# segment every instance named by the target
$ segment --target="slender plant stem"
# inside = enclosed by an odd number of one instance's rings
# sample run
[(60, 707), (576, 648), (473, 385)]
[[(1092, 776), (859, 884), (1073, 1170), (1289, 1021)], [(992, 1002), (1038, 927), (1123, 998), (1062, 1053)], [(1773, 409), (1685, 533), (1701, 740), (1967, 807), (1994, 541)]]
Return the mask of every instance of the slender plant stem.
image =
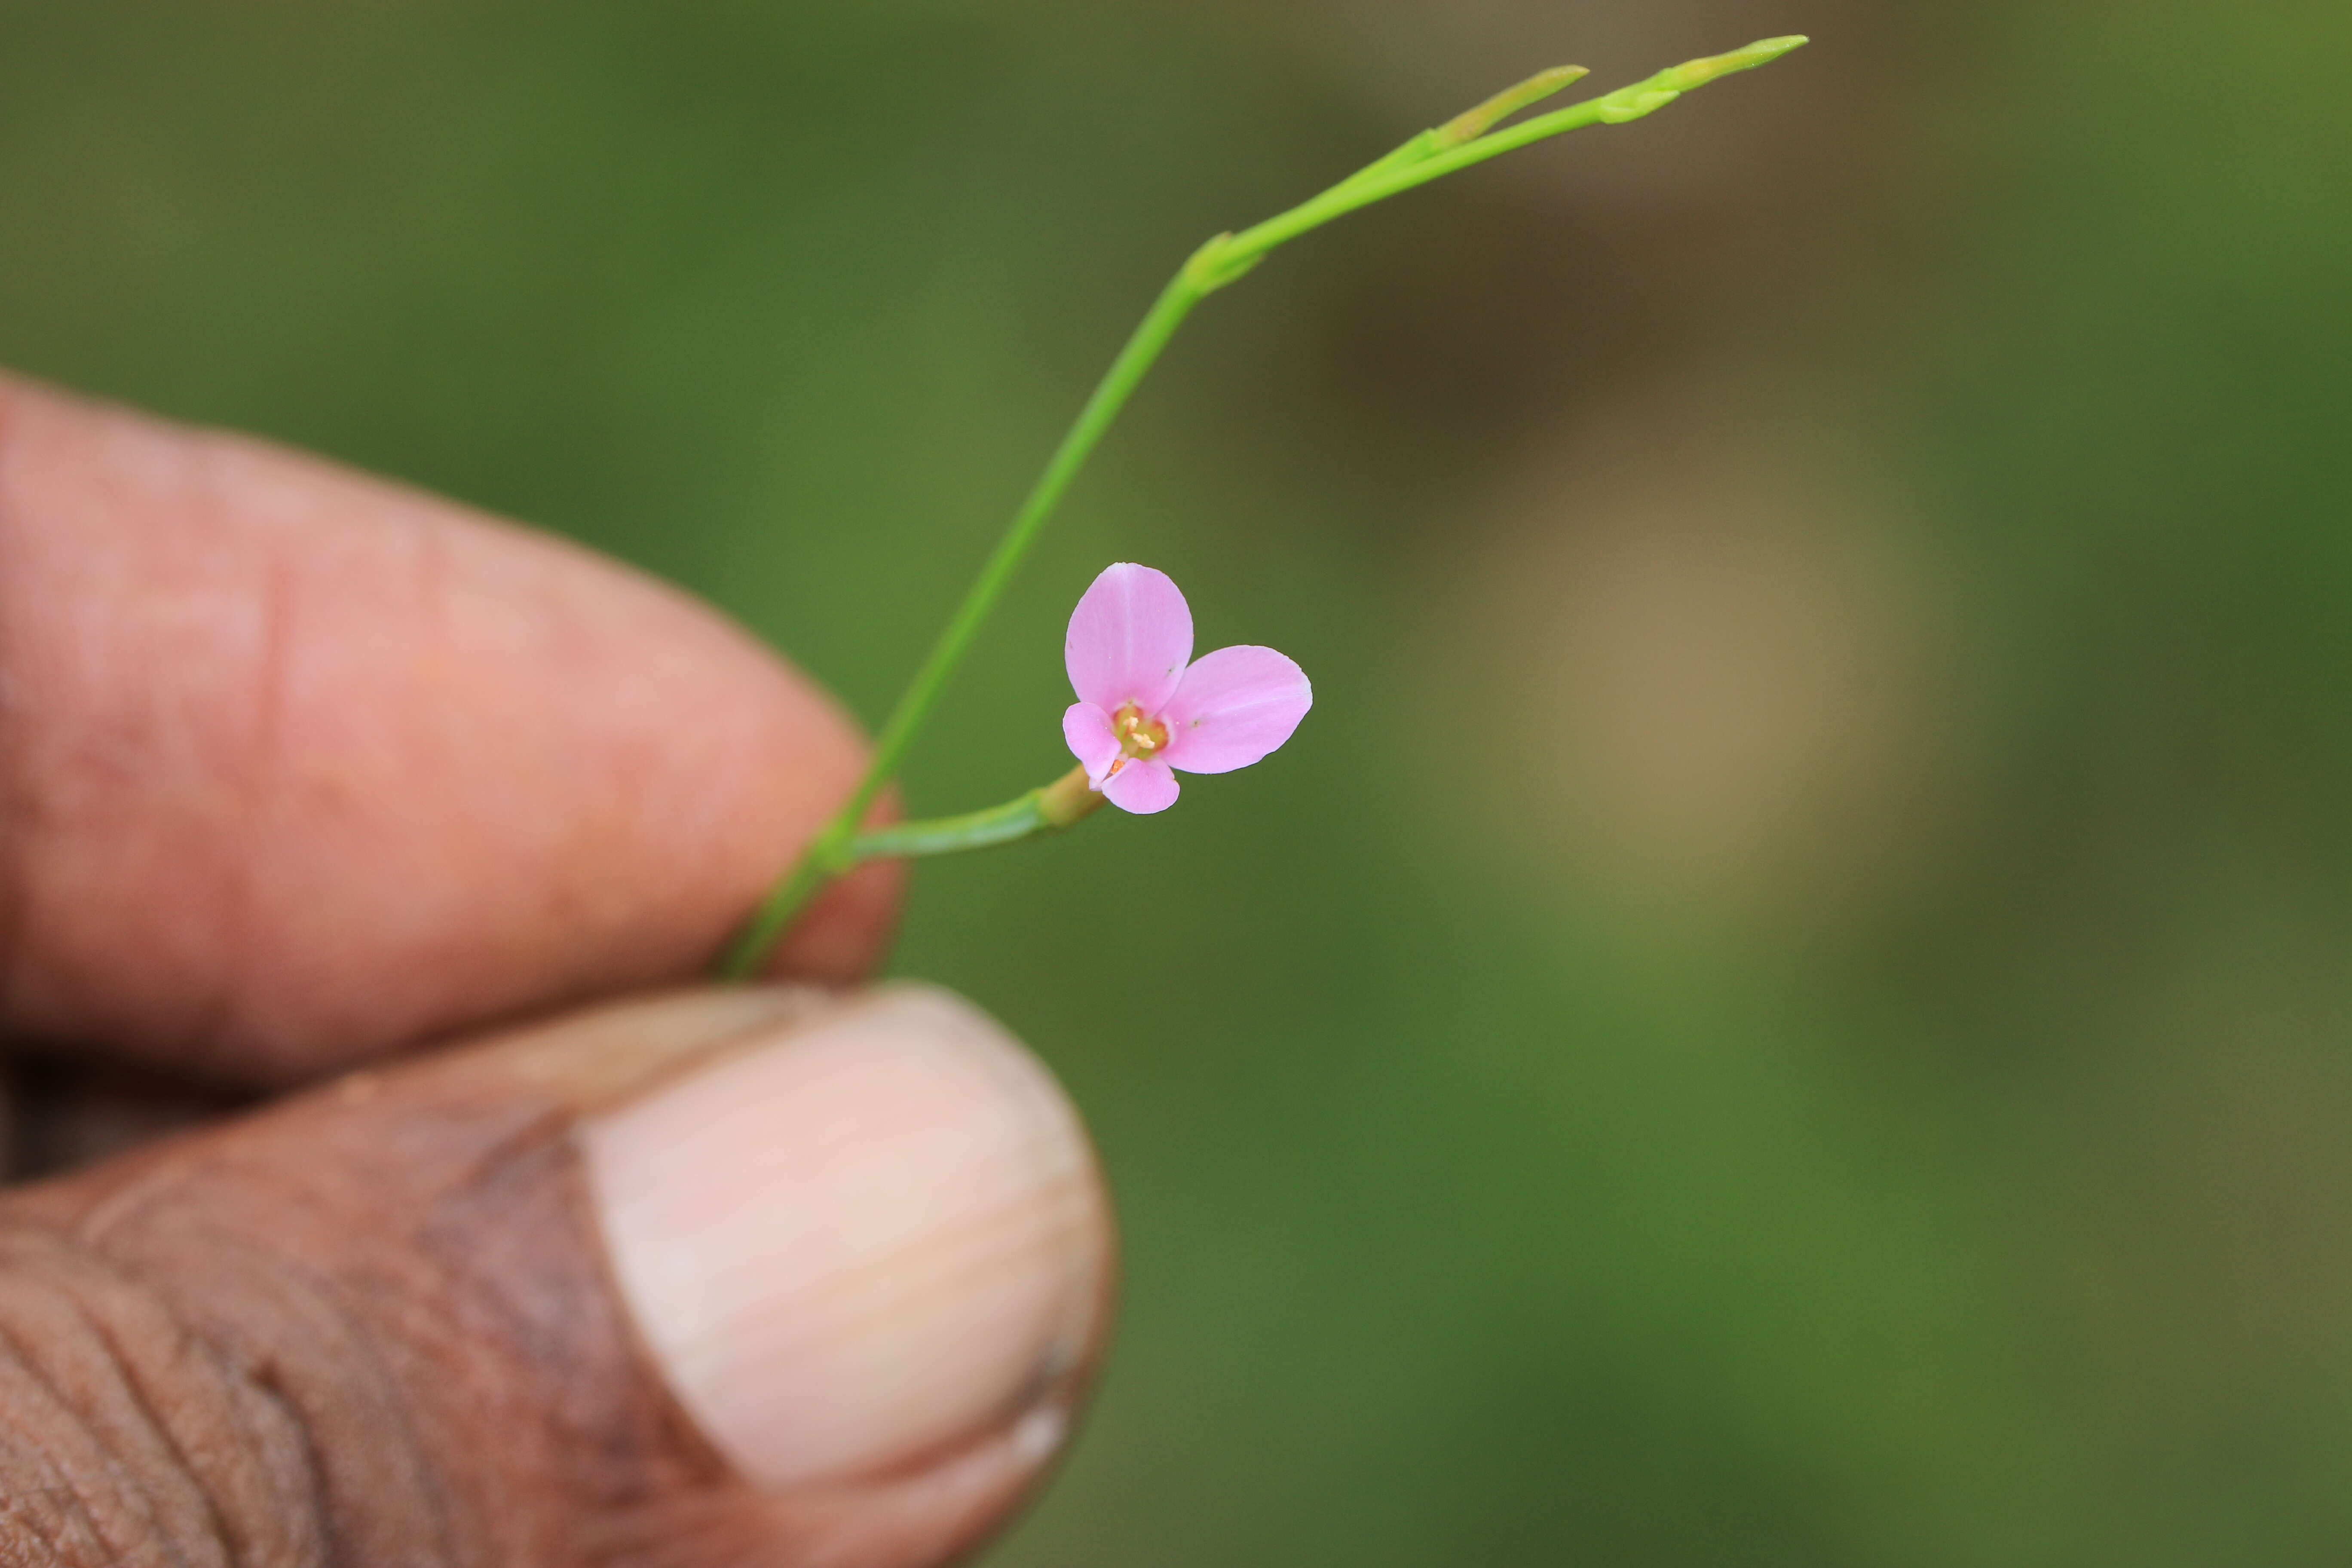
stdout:
[(1102, 807), (1104, 796), (1093, 787), (1082, 765), (1050, 784), (1032, 790), (1002, 805), (956, 816), (898, 824), (856, 836), (848, 844), (845, 858), (852, 864), (876, 859), (923, 858), (989, 847), (1067, 828)]
[(858, 833), (1001, 594), (1079, 471), (1191, 311), (1208, 295), (1242, 277), (1276, 247), (1355, 210), (1531, 142), (1596, 123), (1622, 123), (1648, 114), (1697, 85), (1768, 62), (1807, 41), (1785, 37), (1675, 67), (1616, 91), (1497, 131), (1492, 126), (1585, 74), (1572, 66), (1540, 73), (1435, 130), (1426, 132), (1308, 202), (1239, 233), (1218, 236), (1199, 249), (1167, 284), (1085, 405), (878, 734), (869, 769), (850, 796), (730, 943), (719, 968), (723, 978), (746, 979), (759, 970), (772, 946), (827, 881), (865, 859), (935, 853), (1010, 840), (1068, 822), (1033, 823), (1016, 832), (1024, 806), (1061, 785), (970, 816)]
[(993, 847), (1013, 842), (1050, 829), (1039, 808), (1043, 789), (1033, 790), (1003, 805), (957, 816), (899, 824), (856, 837), (849, 846), (853, 860), (921, 858)]
[(1201, 262), (1224, 242), (1223, 236), (1204, 247), (1167, 284), (1087, 403), (885, 724), (866, 775), (789, 876), (771, 893), (728, 951), (719, 972), (724, 978), (745, 979), (757, 971), (771, 945), (825, 881), (854, 863), (848, 852), (856, 830), (898, 770), (907, 750), (1009, 579), (1086, 461), (1191, 310), (1225, 279), (1210, 280)]

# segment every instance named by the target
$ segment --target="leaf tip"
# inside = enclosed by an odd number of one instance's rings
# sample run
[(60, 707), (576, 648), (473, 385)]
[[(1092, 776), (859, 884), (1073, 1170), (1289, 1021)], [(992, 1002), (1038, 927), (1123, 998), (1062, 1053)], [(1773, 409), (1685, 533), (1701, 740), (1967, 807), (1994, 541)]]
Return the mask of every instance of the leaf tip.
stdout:
[(1498, 122), (1549, 97), (1591, 73), (1586, 67), (1565, 64), (1541, 71), (1456, 117), (1433, 132), (1432, 152), (1443, 152), (1465, 145), (1491, 131)]

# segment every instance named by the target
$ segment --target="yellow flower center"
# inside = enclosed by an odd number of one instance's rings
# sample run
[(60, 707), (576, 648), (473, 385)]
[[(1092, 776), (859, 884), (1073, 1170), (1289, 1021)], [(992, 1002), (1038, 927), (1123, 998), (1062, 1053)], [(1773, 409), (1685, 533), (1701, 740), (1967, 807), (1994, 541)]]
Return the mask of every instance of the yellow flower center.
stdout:
[(1114, 765), (1113, 772), (1128, 759), (1146, 759), (1154, 755), (1167, 744), (1169, 736), (1164, 725), (1145, 716), (1138, 705), (1129, 703), (1121, 707), (1113, 717), (1113, 731), (1119, 742), (1123, 754), (1121, 763)]

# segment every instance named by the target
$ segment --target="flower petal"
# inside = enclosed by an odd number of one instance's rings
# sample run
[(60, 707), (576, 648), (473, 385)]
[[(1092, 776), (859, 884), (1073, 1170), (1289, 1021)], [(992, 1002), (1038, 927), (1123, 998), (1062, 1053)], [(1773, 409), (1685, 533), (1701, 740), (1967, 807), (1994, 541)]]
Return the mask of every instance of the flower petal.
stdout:
[(1086, 770), (1091, 785), (1099, 788), (1106, 773), (1122, 752), (1108, 713), (1090, 702), (1078, 702), (1066, 709), (1063, 721), (1063, 733), (1071, 752)]
[(1101, 783), (1102, 792), (1110, 803), (1130, 813), (1141, 815), (1161, 812), (1174, 804), (1181, 789), (1169, 764), (1156, 758), (1130, 759)]
[(1216, 649), (1191, 666), (1160, 716), (1170, 736), (1161, 758), (1175, 768), (1202, 774), (1229, 772), (1257, 762), (1289, 738), (1312, 704), (1311, 684), (1297, 664), (1274, 649), (1251, 645)]
[(1188, 605), (1167, 574), (1134, 563), (1116, 563), (1098, 575), (1074, 609), (1066, 638), (1066, 668), (1077, 697), (1110, 714), (1132, 701), (1148, 715), (1156, 714), (1176, 688), (1192, 651), (1192, 625)]

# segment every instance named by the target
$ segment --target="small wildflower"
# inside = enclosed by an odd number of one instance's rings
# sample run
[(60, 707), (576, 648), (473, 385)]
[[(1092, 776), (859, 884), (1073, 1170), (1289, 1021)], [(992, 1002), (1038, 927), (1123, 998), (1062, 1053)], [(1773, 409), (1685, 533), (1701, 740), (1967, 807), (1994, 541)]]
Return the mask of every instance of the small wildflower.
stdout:
[(1271, 647), (1231, 646), (1192, 660), (1192, 622), (1185, 599), (1166, 574), (1133, 563), (1117, 563), (1104, 571), (1083, 595), (1072, 616), (1066, 639), (1066, 668), (1079, 701), (1065, 711), (1064, 736), (1094, 788), (1128, 813), (1151, 814), (1173, 805), (1181, 790), (1173, 770), (1202, 773), (1227, 773), (1257, 762), (1287, 741), (1312, 704), (1311, 685), (1297, 663)]

